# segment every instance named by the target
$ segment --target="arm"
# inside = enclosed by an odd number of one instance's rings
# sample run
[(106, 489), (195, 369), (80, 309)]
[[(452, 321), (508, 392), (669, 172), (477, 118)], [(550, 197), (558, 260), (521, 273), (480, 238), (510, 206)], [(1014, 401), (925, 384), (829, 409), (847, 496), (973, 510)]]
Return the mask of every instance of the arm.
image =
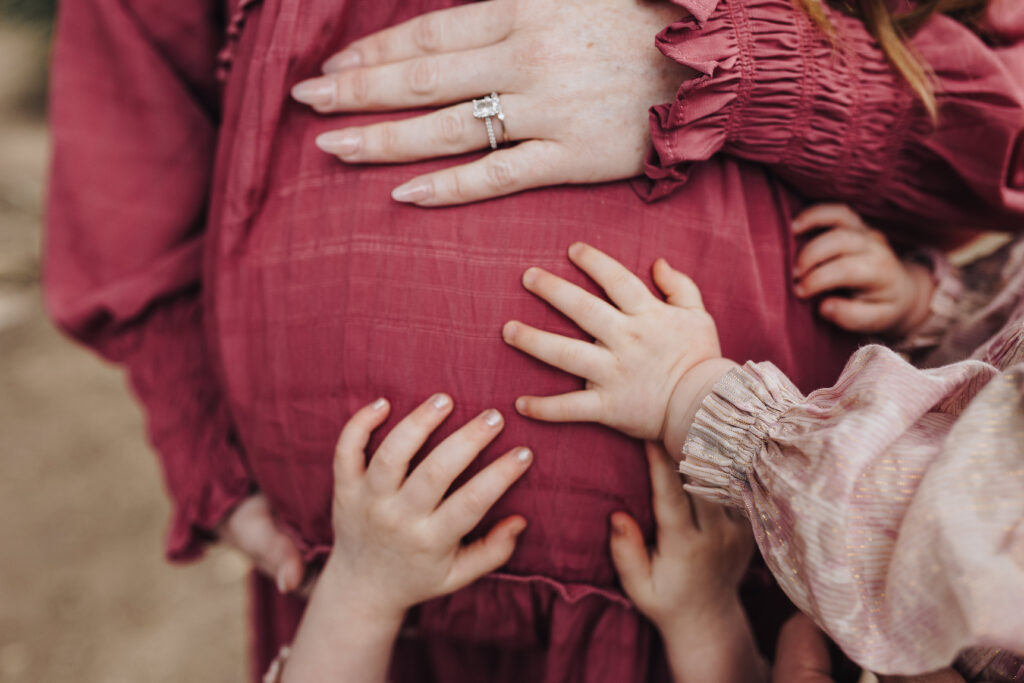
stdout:
[(767, 564), (793, 602), (817, 621), (857, 663), (882, 673), (919, 673), (947, 666), (963, 648), (981, 644), (1024, 648), (1024, 619), (1008, 605), (1021, 605), (1024, 568), (1019, 559), (1024, 547), (1020, 533), (1024, 509), (1019, 493), (1024, 483), (1024, 400), (1024, 367), (999, 375), (992, 366), (970, 361), (933, 370), (917, 370), (883, 347), (869, 346), (856, 353), (836, 385), (804, 397), (771, 364), (748, 364), (727, 374), (704, 401), (686, 440), (681, 468), (693, 482), (688, 490), (746, 511)]
[(683, 83), (674, 102), (652, 109), (653, 151), (647, 161), (647, 174), (654, 182), (647, 196), (660, 197), (685, 181), (692, 164), (722, 152), (766, 165), (811, 199), (845, 201), (869, 217), (891, 224), (928, 219), (928, 225), (1019, 230), (1024, 212), (1024, 81), (1021, 56), (1024, 15), (1009, 9), (989, 12), (990, 46), (964, 26), (945, 16), (932, 17), (913, 39), (913, 47), (936, 73), (940, 121), (936, 128), (859, 20), (831, 11), (829, 15), (838, 33), (835, 47), (790, 0), (720, 0), (703, 21), (699, 16), (674, 23), (659, 35), (658, 46), (668, 57), (702, 74)]
[(145, 411), (151, 440), (160, 456), (174, 511), (166, 548), (173, 559), (195, 556), (218, 522), (251, 492), (252, 484), (210, 361), (204, 338), (200, 294), (201, 242), (216, 136), (215, 57), (221, 38), (215, 3), (194, 0), (172, 3), (153, 1), (78, 0), (60, 5), (53, 63), (51, 115), (54, 145), (45, 246), (45, 287), (48, 307), (61, 328), (111, 361), (124, 365)]
[(387, 419), (390, 407), (383, 398), (357, 412), (342, 431), (335, 454), (332, 523), (335, 537), (334, 546), (307, 607), (286, 662), (271, 669), (266, 680), (318, 682), (382, 683), (386, 677), (391, 650), (407, 609), (417, 603), (458, 590), (507, 562), (527, 521), (519, 516), (508, 517), (494, 526), (484, 538), (463, 546), (460, 540), (478, 524), (486, 512), (529, 467), (533, 455), (525, 448), (514, 449), (490, 464), (446, 497), (446, 492), (486, 445), (496, 438), (504, 425), (500, 413), (489, 409), (448, 437), (406, 476), (411, 460), (454, 408), (450, 397), (438, 393), (406, 417), (386, 436), (367, 466), (365, 452), (371, 433)]

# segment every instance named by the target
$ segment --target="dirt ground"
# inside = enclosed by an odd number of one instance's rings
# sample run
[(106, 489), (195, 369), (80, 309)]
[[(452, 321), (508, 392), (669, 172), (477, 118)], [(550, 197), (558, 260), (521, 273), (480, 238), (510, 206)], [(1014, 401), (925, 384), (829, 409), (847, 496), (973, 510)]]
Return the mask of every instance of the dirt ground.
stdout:
[(129, 394), (121, 373), (63, 338), (42, 312), (38, 282), (41, 205), (48, 152), (47, 132), (37, 105), (45, 42), (33, 32), (0, 24), (0, 683), (228, 682), (245, 680), (245, 560), (224, 550), (214, 551), (205, 561), (185, 567), (171, 567), (162, 558), (162, 537), (168, 509), (154, 456), (145, 442), (141, 417)]

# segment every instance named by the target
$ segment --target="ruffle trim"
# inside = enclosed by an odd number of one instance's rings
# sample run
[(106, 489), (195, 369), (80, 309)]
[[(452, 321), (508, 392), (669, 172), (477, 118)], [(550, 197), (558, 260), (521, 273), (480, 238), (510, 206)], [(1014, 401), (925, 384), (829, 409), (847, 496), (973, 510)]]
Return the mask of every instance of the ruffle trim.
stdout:
[(225, 42), (217, 56), (217, 80), (222, 83), (226, 81), (232, 65), (237, 44), (248, 13), (260, 0), (240, 0), (231, 16), (225, 30)]
[(936, 250), (928, 249), (912, 256), (931, 269), (936, 287), (929, 305), (930, 315), (922, 324), (896, 346), (894, 350), (907, 353), (938, 345), (955, 324), (959, 316), (959, 306), (964, 294), (964, 286), (960, 270), (951, 264), (944, 254)]
[(688, 491), (717, 503), (744, 510), (750, 488), (749, 479), (769, 433), (783, 414), (803, 399), (798, 389), (770, 363), (756, 364), (748, 361), (744, 366), (732, 370), (719, 380), (705, 399), (696, 415), (683, 448), (684, 459), (679, 466), (680, 472), (688, 477), (689, 482), (685, 487)]
[(241, 477), (225, 485), (207, 484), (188, 501), (175, 503), (165, 542), (165, 554), (169, 560), (177, 562), (189, 561), (202, 556), (207, 546), (216, 541), (215, 530), (231, 511), (253, 493), (253, 488), (247, 477)]

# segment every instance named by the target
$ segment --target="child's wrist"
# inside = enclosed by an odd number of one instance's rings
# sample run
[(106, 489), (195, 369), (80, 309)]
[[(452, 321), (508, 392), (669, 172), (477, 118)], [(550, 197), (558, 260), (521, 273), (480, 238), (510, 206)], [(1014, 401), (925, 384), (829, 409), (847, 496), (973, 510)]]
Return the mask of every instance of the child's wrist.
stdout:
[(667, 405), (662, 439), (666, 449), (675, 460), (681, 459), (682, 448), (688, 432), (705, 397), (710, 394), (717, 382), (727, 373), (738, 366), (734, 361), (719, 357), (702, 361), (685, 373), (675, 387)]
[(937, 285), (931, 269), (921, 263), (909, 262), (905, 266), (910, 283), (912, 295), (906, 314), (901, 322), (891, 333), (897, 337), (906, 337), (922, 326), (932, 315), (931, 305)]

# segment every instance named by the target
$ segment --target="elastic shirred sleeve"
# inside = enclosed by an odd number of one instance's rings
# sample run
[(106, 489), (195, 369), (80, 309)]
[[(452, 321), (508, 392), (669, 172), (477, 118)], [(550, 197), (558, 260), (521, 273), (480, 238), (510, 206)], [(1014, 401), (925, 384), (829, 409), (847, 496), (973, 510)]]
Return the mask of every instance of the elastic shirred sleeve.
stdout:
[(815, 619), (856, 663), (879, 673), (916, 674), (948, 666), (964, 648), (986, 645), (1024, 650), (1024, 614), (1007, 606), (1024, 604), (1024, 501), (1018, 493), (1024, 486), (1024, 405), (1021, 394), (1024, 366), (1000, 375), (992, 366), (972, 360), (933, 370), (917, 370), (885, 347), (869, 346), (857, 351), (835, 386), (804, 396), (770, 363), (749, 363), (726, 374), (702, 404), (685, 445), (681, 471), (689, 477), (688, 491), (745, 510), (767, 565), (795, 605)]
[(216, 54), (222, 39), (217, 3), (200, 0), (77, 0), (60, 4), (53, 64), (51, 114), (54, 151), (48, 202), (44, 276), (47, 305), (61, 328), (105, 357), (124, 366), (146, 414), (151, 441), (159, 453), (174, 511), (166, 548), (173, 560), (195, 556), (224, 514), (251, 492), (252, 485), (204, 341), (200, 285), (203, 222), (207, 203), (216, 137), (218, 89), (215, 79)]
[(663, 196), (686, 181), (691, 165), (721, 152), (766, 165), (810, 199), (846, 202), (873, 219), (934, 236), (935, 230), (953, 225), (1020, 231), (1024, 214), (1024, 68), (1024, 12), (992, 10), (991, 45), (948, 16), (933, 16), (912, 40), (914, 48), (936, 74), (940, 114), (937, 128), (860, 21), (831, 10), (829, 15), (838, 33), (834, 45), (791, 0), (721, 0), (705, 18), (694, 14), (668, 27), (658, 36), (657, 45), (666, 56), (702, 74), (682, 84), (675, 101), (652, 109), (652, 150), (645, 170), (651, 182), (642, 193), (648, 200)]

